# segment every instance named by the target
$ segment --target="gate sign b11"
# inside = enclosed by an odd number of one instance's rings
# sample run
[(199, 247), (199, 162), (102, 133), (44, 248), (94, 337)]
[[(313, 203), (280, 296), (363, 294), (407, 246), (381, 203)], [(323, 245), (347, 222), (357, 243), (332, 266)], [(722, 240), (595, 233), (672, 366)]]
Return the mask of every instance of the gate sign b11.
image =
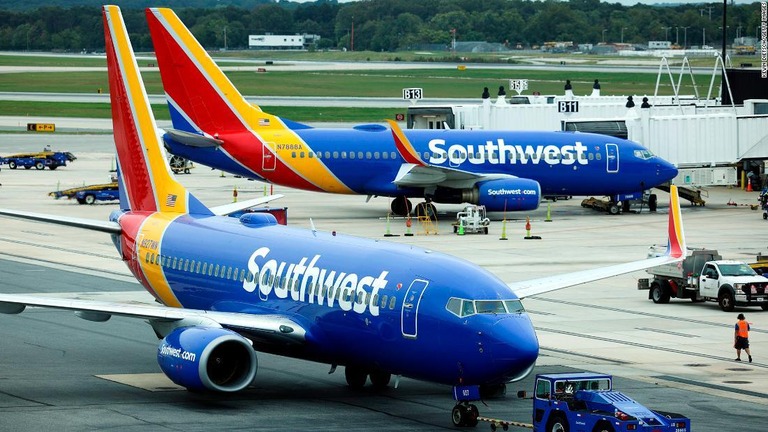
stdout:
[(558, 112), (563, 113), (574, 113), (579, 112), (579, 102), (575, 100), (569, 100), (565, 101), (558, 101)]
[(404, 88), (403, 91), (403, 99), (406, 100), (419, 100), (423, 98), (423, 89), (421, 88)]

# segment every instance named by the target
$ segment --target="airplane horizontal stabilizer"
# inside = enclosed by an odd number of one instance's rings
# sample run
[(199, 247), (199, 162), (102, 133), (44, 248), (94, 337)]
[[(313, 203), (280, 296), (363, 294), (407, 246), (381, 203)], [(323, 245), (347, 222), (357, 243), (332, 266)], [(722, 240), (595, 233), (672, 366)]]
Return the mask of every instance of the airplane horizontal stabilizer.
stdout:
[(39, 213), (7, 209), (0, 209), (0, 215), (10, 216), (22, 219), (37, 221), (87, 229), (97, 231), (113, 234), (120, 234), (122, 230), (120, 226), (117, 222), (107, 221), (101, 221), (82, 218), (69, 217), (57, 215), (51, 215)]
[(166, 132), (175, 142), (188, 146), (200, 148), (215, 148), (222, 145), (223, 141), (212, 137), (175, 129), (167, 129)]
[(267, 203), (274, 200), (285, 197), (283, 194), (273, 194), (265, 197), (252, 199), (235, 203), (232, 203), (210, 208), (211, 212), (218, 216), (226, 216), (230, 214), (256, 206)]
[(671, 263), (682, 261), (685, 257), (686, 249), (680, 212), (679, 199), (676, 186), (672, 186), (670, 192), (670, 209), (668, 230), (669, 240), (667, 251), (665, 255), (636, 261), (599, 268), (557, 275), (508, 284), (519, 298), (524, 298), (606, 278)]

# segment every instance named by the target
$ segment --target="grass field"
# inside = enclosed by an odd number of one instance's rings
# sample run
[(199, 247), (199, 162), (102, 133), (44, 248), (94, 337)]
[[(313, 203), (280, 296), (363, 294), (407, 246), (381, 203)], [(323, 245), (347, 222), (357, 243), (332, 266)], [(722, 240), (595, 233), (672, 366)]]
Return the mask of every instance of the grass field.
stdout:
[[(272, 114), (296, 121), (315, 122), (350, 122), (354, 123), (377, 122), (383, 122), (387, 119), (393, 119), (397, 113), (405, 113), (405, 109), (387, 108), (356, 108), (261, 106), (263, 110)], [(0, 116), (39, 116), (85, 118), (111, 118), (111, 108), (109, 103), (66, 103), (32, 102), (0, 101)], [(170, 120), (170, 115), (166, 104), (151, 105), (156, 119), (161, 120)]]
[[(494, 96), (499, 86), (509, 87), (509, 79), (527, 79), (529, 84), (528, 94), (538, 91), (542, 94), (562, 94), (565, 80), (570, 78), (575, 94), (585, 95), (591, 93), (593, 80), (600, 79), (603, 95), (653, 95), (655, 90), (657, 73), (620, 72), (611, 67), (602, 72), (577, 72), (565, 66), (560, 70), (549, 71), (508, 68), (484, 68), (468, 63), (466, 68), (377, 70), (374, 63), (371, 70), (327, 71), (270, 71), (259, 73), (251, 70), (226, 72), (231, 81), (245, 96), (292, 96), (339, 97), (361, 96), (372, 97), (400, 97), (403, 87), (422, 87), (426, 98), (479, 98), (483, 88), (488, 86)], [(0, 74), (0, 92), (38, 92), (93, 93), (109, 91), (105, 71), (87, 72), (36, 72)], [(327, 119), (331, 111), (337, 112), (330, 121), (380, 121), (391, 116), (397, 110), (369, 109), (335, 109), (288, 107), (272, 107), (269, 112), (299, 121), (317, 121)], [(0, 115), (23, 115), (29, 112), (38, 115), (78, 117), (108, 117), (108, 106), (64, 103), (0, 103)], [(0, 55), (0, 66), (76, 66), (105, 67), (105, 59), (96, 57), (47, 57)], [(158, 71), (146, 70), (142, 74), (148, 94), (163, 94), (162, 85)], [(658, 93), (663, 96), (673, 94), (669, 77), (665, 75), (661, 80)], [(684, 76), (680, 94), (694, 94), (690, 76)], [(709, 77), (698, 75), (699, 92), (703, 93)], [(139, 59), (140, 66), (154, 66), (154, 59)], [(330, 60), (318, 56), (325, 53), (302, 53), (312, 56), (314, 60)], [(302, 59), (301, 54), (268, 53), (272, 55), (292, 55), (294, 59)], [(157, 112), (160, 119), (168, 115), (166, 110)], [(675, 81), (680, 68), (673, 68)], [(240, 54), (251, 55), (259, 53), (248, 51)], [(354, 53), (356, 59), (365, 53)], [(238, 62), (234, 65), (253, 63)], [(229, 66), (233, 63), (221, 62)]]

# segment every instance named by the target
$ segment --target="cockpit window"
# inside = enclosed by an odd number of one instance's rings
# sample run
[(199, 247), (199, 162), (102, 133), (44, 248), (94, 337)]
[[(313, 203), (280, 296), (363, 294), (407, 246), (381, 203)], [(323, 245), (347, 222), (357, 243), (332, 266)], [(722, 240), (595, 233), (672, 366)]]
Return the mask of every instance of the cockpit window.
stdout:
[(462, 317), (469, 316), (475, 314), (475, 309), (474, 302), (470, 300), (462, 300), (462, 307), (460, 316)]
[(461, 306), (462, 300), (457, 298), (451, 298), (448, 302), (446, 309), (452, 313), (458, 316), (462, 315), (461, 314)]
[(637, 149), (633, 151), (634, 156), (640, 159), (646, 160), (650, 159), (654, 157), (654, 154), (650, 151), (646, 149)]
[(526, 312), (525, 311), (519, 299), (510, 300), (472, 300), (456, 298), (450, 298), (446, 306), (447, 310), (457, 316), (461, 317), (465, 317), (477, 314), (518, 314)]
[(525, 311), (521, 301), (519, 300), (506, 300), (504, 302), (506, 306), (508, 314), (509, 313), (522, 313)]
[(507, 313), (503, 302), (499, 300), (484, 300), (482, 301), (476, 301), (477, 313), (483, 314), (484, 313), (492, 313), (496, 314), (503, 313)]

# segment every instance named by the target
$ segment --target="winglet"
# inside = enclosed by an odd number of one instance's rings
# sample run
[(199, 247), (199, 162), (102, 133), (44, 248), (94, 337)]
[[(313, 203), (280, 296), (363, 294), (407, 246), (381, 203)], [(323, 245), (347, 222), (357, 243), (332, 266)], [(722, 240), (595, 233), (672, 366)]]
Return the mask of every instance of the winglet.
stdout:
[(407, 163), (408, 163), (420, 166), (426, 166), (427, 164), (423, 161), (398, 124), (395, 121), (387, 119), (388, 122), (391, 128), (396, 147), (399, 153)]
[(671, 184), (670, 191), (670, 204), (669, 211), (667, 255), (674, 258), (684, 258), (686, 250), (686, 246), (682, 220), (677, 186)]

